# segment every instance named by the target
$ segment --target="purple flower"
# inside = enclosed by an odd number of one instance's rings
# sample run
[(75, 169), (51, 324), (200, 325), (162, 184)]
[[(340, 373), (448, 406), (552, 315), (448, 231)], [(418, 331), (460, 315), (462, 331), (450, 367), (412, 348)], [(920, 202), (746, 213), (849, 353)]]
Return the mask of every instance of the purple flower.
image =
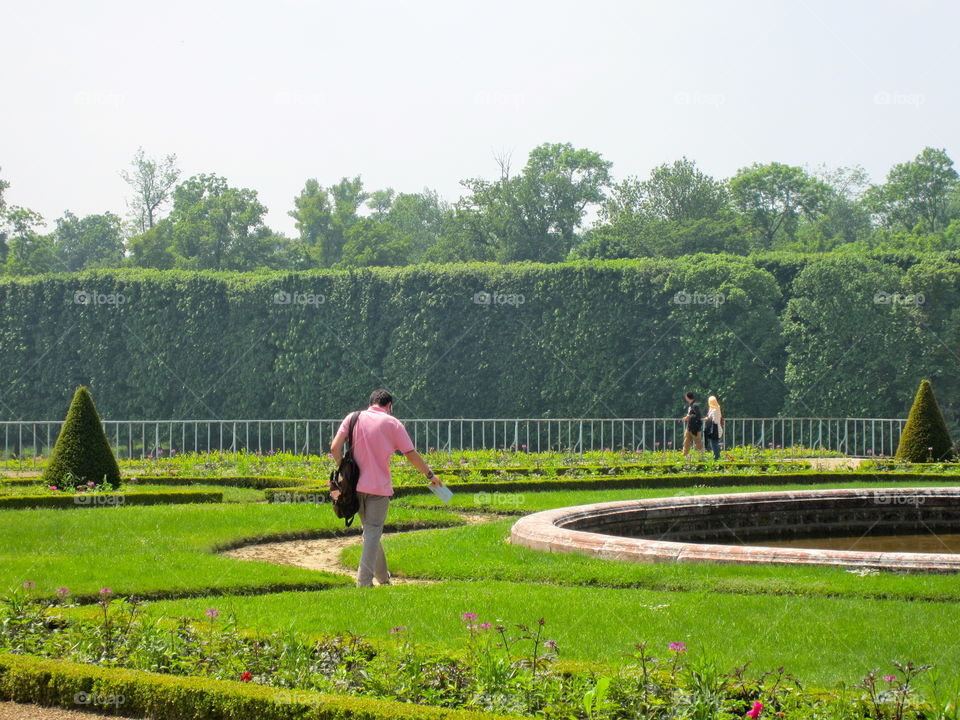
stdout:
[(103, 587), (99, 592), (100, 596), (107, 597), (113, 594), (113, 592), (110, 588), (106, 587)]
[(63, 598), (70, 595), (70, 590), (66, 587), (61, 587), (56, 590), (57, 597)]
[(670, 642), (669, 645), (669, 650), (673, 652), (681, 653), (686, 651), (686, 646), (684, 642)]
[(475, 621), (478, 617), (477, 613), (469, 612), (464, 612), (461, 618), (462, 622), (470, 622)]

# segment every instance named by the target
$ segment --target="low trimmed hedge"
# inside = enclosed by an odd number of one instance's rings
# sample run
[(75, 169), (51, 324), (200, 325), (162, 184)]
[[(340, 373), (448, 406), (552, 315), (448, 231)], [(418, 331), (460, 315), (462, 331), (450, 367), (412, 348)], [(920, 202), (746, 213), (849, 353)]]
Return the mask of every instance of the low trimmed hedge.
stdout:
[[(79, 710), (97, 710), (133, 717), (149, 717), (155, 720), (183, 720), (187, 718), (202, 718), (206, 720), (236, 720), (241, 717), (266, 720), (405, 720), (414, 718), (428, 720), (490, 720), (507, 717), (486, 713), (436, 708), (398, 702), (269, 687), (255, 684), (205, 678), (173, 676), (6, 654), (0, 654), (0, 699)], [(95, 700), (107, 701), (96, 705)]]
[[(579, 478), (566, 480), (554, 479), (487, 482), (447, 483), (453, 493), (472, 493), (506, 491), (524, 491), (531, 492), (565, 490), (648, 489), (697, 486), (714, 487), (732, 487), (758, 485), (804, 484), (863, 482), (888, 482), (930, 481), (933, 474), (903, 472), (863, 473), (847, 472), (770, 473), (761, 475), (743, 474), (712, 474)], [(328, 492), (326, 487), (292, 487), (267, 490), (265, 494), (268, 502), (324, 502)], [(394, 486), (394, 497), (400, 497), (428, 493), (426, 484), (413, 486)]]
[(0, 509), (65, 509), (144, 505), (210, 503), (223, 503), (223, 493), (215, 491), (181, 490), (182, 491), (118, 492), (46, 495), (16, 495), (0, 497)]
[[(468, 467), (470, 466), (454, 467), (435, 466), (434, 470), (442, 474), (464, 477), (477, 473), (483, 476), (494, 476), (502, 474), (523, 475), (531, 475), (539, 473), (547, 476), (564, 475), (571, 473), (583, 473), (595, 475), (617, 475), (637, 471), (643, 471), (669, 473), (687, 473), (693, 470), (703, 470), (712, 469), (719, 465), (730, 468), (766, 470), (771, 468), (798, 469), (808, 469), (812, 467), (812, 462), (805, 460), (772, 460), (768, 461), (695, 461), (687, 463), (632, 463), (620, 465), (526, 466), (522, 467), (502, 466)], [(415, 471), (404, 469), (397, 474), (405, 475)]]
[(178, 486), (196, 484), (256, 489), (278, 488), (307, 485), (316, 481), (294, 477), (262, 476), (181, 476), (174, 475), (161, 476), (137, 475), (123, 478), (125, 482), (129, 484)]

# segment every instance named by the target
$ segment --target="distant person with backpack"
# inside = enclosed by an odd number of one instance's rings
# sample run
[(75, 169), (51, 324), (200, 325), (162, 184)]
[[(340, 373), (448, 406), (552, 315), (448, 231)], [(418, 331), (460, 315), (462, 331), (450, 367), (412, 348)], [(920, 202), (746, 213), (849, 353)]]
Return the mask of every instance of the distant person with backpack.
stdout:
[(331, 452), (336, 463), (340, 464), (353, 420), (352, 454), (359, 468), (359, 477), (356, 488), (359, 505), (358, 513), (363, 528), (363, 546), (356, 583), (361, 587), (372, 587), (374, 578), (382, 585), (390, 585), (390, 578), (381, 539), (393, 490), (390, 472), (390, 459), (394, 452), (402, 452), (411, 464), (425, 475), (432, 485), (439, 485), (440, 481), (415, 449), (403, 424), (391, 414), (393, 409), (393, 396), (385, 390), (376, 390), (371, 394), (369, 406), (366, 410), (345, 417), (331, 446)]
[(682, 452), (685, 461), (688, 457), (691, 443), (694, 443), (702, 458), (704, 451), (702, 433), (702, 415), (698, 405), (695, 401), (695, 397), (694, 393), (689, 391), (685, 393), (684, 398), (688, 404), (686, 415), (679, 420), (685, 424)]
[(719, 460), (720, 456), (720, 438), (722, 437), (725, 422), (720, 405), (716, 397), (711, 395), (708, 399), (708, 403), (709, 409), (707, 417), (704, 423), (703, 434), (705, 439), (709, 442), (713, 452), (714, 460)]

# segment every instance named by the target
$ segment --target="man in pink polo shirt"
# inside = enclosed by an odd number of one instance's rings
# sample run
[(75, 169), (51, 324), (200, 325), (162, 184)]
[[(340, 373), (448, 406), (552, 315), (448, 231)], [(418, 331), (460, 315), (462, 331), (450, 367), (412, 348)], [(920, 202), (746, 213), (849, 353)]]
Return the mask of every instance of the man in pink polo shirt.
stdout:
[[(403, 424), (391, 414), (393, 407), (393, 397), (385, 390), (376, 390), (371, 395), (369, 408), (361, 412), (354, 429), (353, 454), (360, 471), (358, 483), (359, 511), (363, 532), (363, 546), (358, 572), (357, 582), (360, 587), (372, 587), (374, 576), (381, 585), (391, 584), (381, 538), (393, 490), (390, 472), (390, 459), (394, 452), (399, 451), (436, 486), (441, 483), (415, 449)], [(331, 447), (333, 458), (339, 465), (348, 433), (352, 413), (343, 420)]]

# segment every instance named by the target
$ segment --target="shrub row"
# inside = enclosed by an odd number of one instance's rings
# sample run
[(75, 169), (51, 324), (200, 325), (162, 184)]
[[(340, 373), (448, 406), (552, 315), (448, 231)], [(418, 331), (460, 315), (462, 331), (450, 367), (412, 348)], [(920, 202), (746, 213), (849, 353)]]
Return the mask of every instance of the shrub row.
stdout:
[[(715, 469), (720, 461), (713, 463), (696, 461), (687, 463), (634, 463), (619, 465), (522, 466), (446, 467), (439, 466), (435, 469), (442, 475), (455, 475), (461, 477), (467, 477), (473, 474), (492, 476), (504, 474), (523, 475), (543, 474), (548, 475), (562, 475), (573, 473), (600, 475), (616, 475), (633, 472), (688, 473), (695, 470)], [(726, 468), (763, 470), (774, 469), (803, 469), (813, 467), (809, 461), (799, 460), (767, 461), (725, 461), (721, 463)], [(405, 475), (414, 471), (403, 470), (398, 474)]]
[[(907, 412), (919, 375), (930, 376), (950, 413), (960, 396), (951, 350), (960, 298), (960, 266), (930, 254), (906, 269), (880, 259), (823, 254), (782, 272), (774, 262), (720, 255), (610, 262), (433, 265), (374, 270), (243, 274), (132, 270), (6, 278), (0, 286), (0, 367), (30, 367), (56, 337), (73, 352), (61, 353), (6, 383), (4, 401), (8, 417), (60, 418), (73, 389), (73, 377), (87, 379), (104, 418), (286, 417), (295, 418), (342, 417), (368, 397), (374, 383), (396, 390), (406, 417), (455, 417), (467, 408), (474, 417), (521, 417), (536, 407), (538, 416), (579, 417), (598, 411), (609, 417), (680, 416), (680, 392), (707, 366), (712, 380), (701, 379), (692, 390), (719, 396), (732, 418), (806, 414), (809, 408), (832, 417), (887, 417)], [(925, 294), (926, 302), (916, 308), (873, 302), (878, 292)], [(210, 388), (203, 400), (170, 387), (170, 374), (155, 370), (161, 365), (172, 369), (185, 386)], [(297, 293), (324, 298), (319, 305), (275, 301)], [(77, 301), (78, 294), (123, 297), (113, 305)], [(889, 358), (911, 357), (910, 371), (892, 373)], [(509, 432), (498, 432), (488, 440), (500, 447), (514, 442)], [(524, 300), (507, 304), (488, 301), (493, 293)], [(847, 353), (858, 342), (855, 372)], [(156, 328), (178, 328), (159, 339)], [(138, 338), (154, 338), (147, 353)], [(426, 351), (437, 346), (447, 351), (435, 357)], [(718, 302), (694, 301), (698, 293)]]
[(161, 476), (136, 475), (137, 476), (124, 478), (129, 484), (135, 478), (136, 484), (178, 486), (195, 484), (256, 489), (279, 488), (303, 485), (309, 485), (312, 481), (305, 479), (292, 477), (262, 476), (182, 476), (175, 475)]
[(212, 491), (180, 490), (174, 491), (85, 493), (46, 495), (23, 495), (0, 497), (0, 509), (64, 509), (143, 505), (208, 503), (222, 503), (224, 493)]
[(242, 717), (263, 720), (403, 720), (416, 718), (426, 720), (492, 720), (501, 716), (484, 713), (441, 709), (397, 702), (268, 687), (254, 684), (192, 677), (181, 677), (5, 654), (0, 656), (0, 699), (80, 710), (97, 710), (134, 717), (149, 717), (155, 720), (181, 720), (185, 718), (203, 718), (207, 720), (235, 720)]
[[(570, 490), (644, 489), (699, 486), (710, 487), (730, 487), (758, 485), (805, 484), (863, 482), (892, 482), (931, 481), (931, 474), (912, 472), (859, 473), (851, 472), (805, 472), (801, 473), (770, 473), (761, 475), (743, 474), (706, 474), (621, 476), (585, 478), (448, 483), (453, 493), (504, 492), (530, 492)], [(326, 486), (292, 487), (266, 490), (265, 494), (268, 502), (328, 503)], [(394, 486), (395, 497), (428, 493), (425, 484), (411, 486)]]

